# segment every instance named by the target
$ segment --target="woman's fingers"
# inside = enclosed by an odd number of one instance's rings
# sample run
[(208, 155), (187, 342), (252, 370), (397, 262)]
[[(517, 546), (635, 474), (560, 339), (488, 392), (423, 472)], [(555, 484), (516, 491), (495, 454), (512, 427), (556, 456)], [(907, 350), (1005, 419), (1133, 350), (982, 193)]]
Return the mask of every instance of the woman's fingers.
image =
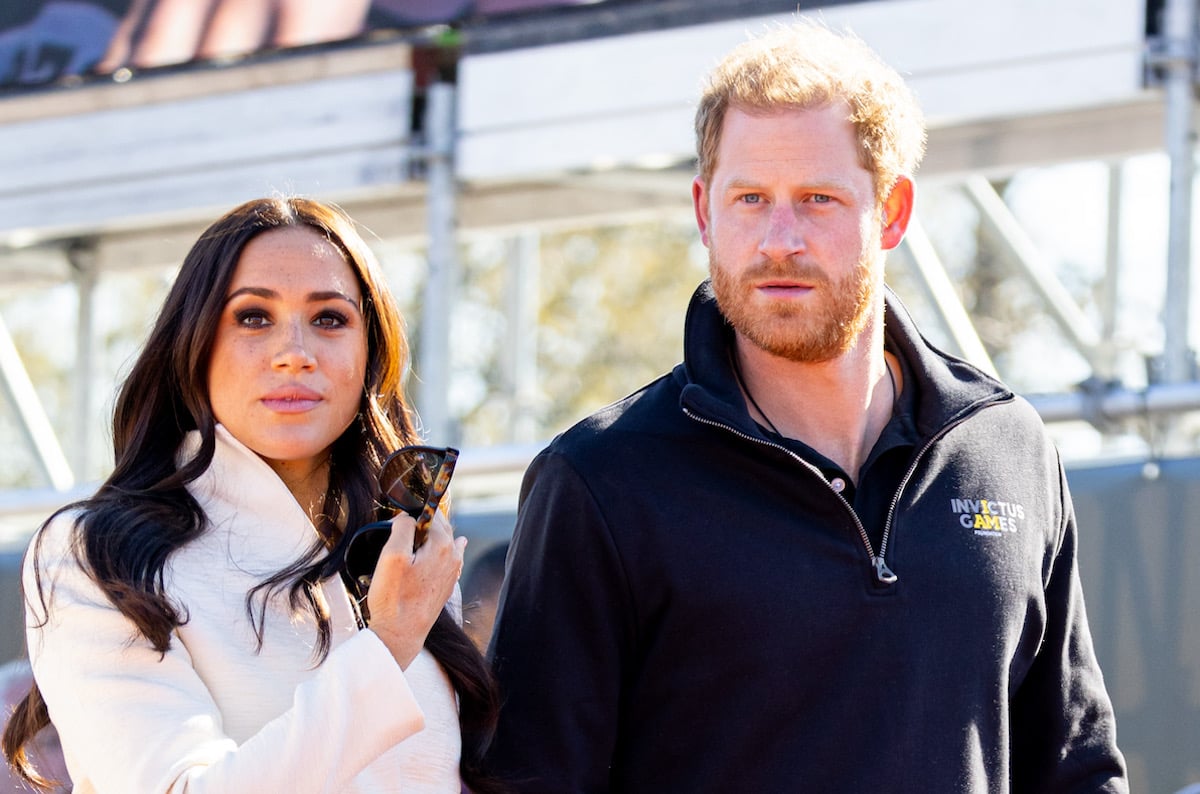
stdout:
[(386, 644), (402, 667), (406, 667), (419, 652), (430, 629), (451, 595), (462, 570), (466, 538), (455, 539), (449, 521), (439, 514), (431, 525), (427, 542), (415, 552), (411, 549), (416, 522), (407, 515), (397, 516), (392, 523), (392, 533), (381, 554), (368, 594), (370, 627)]
[(413, 540), (415, 533), (416, 523), (414, 519), (405, 513), (399, 513), (391, 520), (392, 530), (388, 540), (384, 547), (383, 554), (396, 554), (406, 550), (411, 556), (413, 545)]
[(465, 541), (465, 538), (455, 538), (452, 525), (446, 516), (440, 511), (436, 511), (428, 529), (428, 538), (427, 543), (432, 540), (435, 544), (435, 548), (444, 547), (456, 548), (459, 540)]

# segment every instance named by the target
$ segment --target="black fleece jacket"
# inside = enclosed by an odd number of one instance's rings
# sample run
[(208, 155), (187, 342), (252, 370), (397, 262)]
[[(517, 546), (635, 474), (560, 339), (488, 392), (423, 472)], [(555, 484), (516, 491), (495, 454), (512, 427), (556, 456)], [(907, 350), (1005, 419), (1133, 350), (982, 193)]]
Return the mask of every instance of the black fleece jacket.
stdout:
[[(1109, 699), (1094, 655), (1076, 565), (1077, 530), (1060, 461), (1032, 407), (980, 371), (929, 346), (890, 293), (885, 320), (888, 347), (903, 360), (917, 441), (881, 526), (866, 527), (815, 466), (766, 436), (748, 415), (728, 361), (730, 333), (705, 284), (696, 292), (685, 325), (685, 361), (671, 373), (566, 431), (538, 456), (527, 472), (490, 654), (505, 697), (490, 763), (525, 792), (836, 792), (991, 793), (1128, 791)], [(880, 558), (896, 581), (881, 582)]]

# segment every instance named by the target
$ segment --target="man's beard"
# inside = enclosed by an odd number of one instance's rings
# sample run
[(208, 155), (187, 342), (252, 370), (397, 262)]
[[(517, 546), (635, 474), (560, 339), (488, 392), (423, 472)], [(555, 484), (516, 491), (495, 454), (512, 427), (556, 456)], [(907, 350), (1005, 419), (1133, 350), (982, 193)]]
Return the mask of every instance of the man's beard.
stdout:
[[(714, 250), (709, 248), (710, 272), (713, 290), (722, 314), (737, 331), (766, 352), (793, 361), (815, 363), (831, 360), (846, 352), (855, 345), (875, 310), (878, 291), (877, 277), (870, 262), (861, 262), (843, 278), (834, 281), (818, 268), (801, 263), (791, 258), (783, 262), (763, 261), (736, 277), (722, 267)], [(772, 278), (784, 278), (801, 280), (814, 286), (818, 292), (802, 306), (788, 301), (774, 302), (761, 310), (754, 305), (753, 282)]]

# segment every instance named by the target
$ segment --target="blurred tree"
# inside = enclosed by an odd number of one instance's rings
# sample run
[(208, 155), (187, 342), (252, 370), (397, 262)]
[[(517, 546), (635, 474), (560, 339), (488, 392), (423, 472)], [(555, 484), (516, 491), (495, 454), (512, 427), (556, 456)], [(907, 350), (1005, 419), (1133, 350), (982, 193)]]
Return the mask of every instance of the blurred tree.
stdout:
[(547, 438), (598, 408), (633, 391), (667, 370), (682, 357), (682, 321), (690, 294), (706, 274), (707, 263), (690, 217), (546, 234), (540, 240), (536, 301), (537, 308), (536, 395), (532, 406), (517, 406), (505, 373), (504, 348), (510, 320), (503, 310), (505, 289), (515, 267), (510, 248), (477, 245), (466, 258), (464, 288), (456, 319), (461, 350), (456, 352), (455, 396), (468, 402), (459, 406), (464, 445), (510, 443), (512, 423), (522, 408), (530, 408), (539, 438)]

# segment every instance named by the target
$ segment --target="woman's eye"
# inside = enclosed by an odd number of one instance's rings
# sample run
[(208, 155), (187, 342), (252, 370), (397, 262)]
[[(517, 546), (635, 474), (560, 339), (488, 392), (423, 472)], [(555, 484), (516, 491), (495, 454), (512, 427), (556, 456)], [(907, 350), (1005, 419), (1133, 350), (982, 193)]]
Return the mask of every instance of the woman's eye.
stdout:
[(269, 324), (269, 319), (266, 313), (257, 309), (247, 309), (235, 313), (235, 319), (238, 325), (248, 327), (261, 327)]
[(323, 328), (336, 328), (344, 326), (348, 322), (348, 318), (343, 314), (333, 311), (328, 311), (320, 313), (314, 320), (313, 324)]

